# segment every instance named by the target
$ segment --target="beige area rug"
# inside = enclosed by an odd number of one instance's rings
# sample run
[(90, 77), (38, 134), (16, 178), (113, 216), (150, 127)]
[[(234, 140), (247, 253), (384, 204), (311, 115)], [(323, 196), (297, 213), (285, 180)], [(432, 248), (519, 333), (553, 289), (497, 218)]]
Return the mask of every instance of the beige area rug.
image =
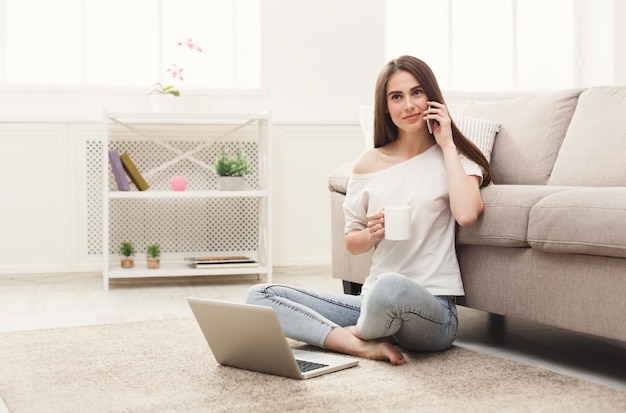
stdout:
[[(0, 395), (11, 413), (36, 412), (363, 412), (626, 412), (626, 393), (522, 364), (456, 347), (439, 354), (407, 354), (407, 365), (395, 367), (383, 362), (362, 360), (358, 367), (303, 381), (288, 379), (220, 366), (215, 361), (194, 319), (183, 319), (31, 331), (0, 334)], [(293, 347), (308, 347), (293, 341)]]

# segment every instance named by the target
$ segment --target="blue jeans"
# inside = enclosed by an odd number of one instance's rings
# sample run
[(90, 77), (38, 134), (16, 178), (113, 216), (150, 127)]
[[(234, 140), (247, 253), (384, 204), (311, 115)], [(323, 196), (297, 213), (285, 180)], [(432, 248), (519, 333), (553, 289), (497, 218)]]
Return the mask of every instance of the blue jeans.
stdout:
[(250, 288), (246, 298), (246, 303), (272, 307), (276, 313), (285, 334), (290, 338), (323, 348), (327, 336), (333, 328), (356, 325), (358, 333), (363, 339), (370, 340), (390, 337), (395, 343), (408, 350), (419, 352), (432, 352), (446, 350), (455, 339), (458, 325), (457, 309), (451, 297), (433, 296), (425, 289), (405, 276), (394, 273), (386, 273), (379, 276), (366, 295), (355, 296), (351, 295), (325, 292), (274, 284), (259, 284)]

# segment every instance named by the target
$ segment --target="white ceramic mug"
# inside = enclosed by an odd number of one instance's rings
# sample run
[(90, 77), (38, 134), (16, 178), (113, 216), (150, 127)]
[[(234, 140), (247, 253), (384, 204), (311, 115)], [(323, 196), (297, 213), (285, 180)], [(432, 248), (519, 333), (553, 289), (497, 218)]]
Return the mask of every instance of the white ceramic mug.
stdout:
[(411, 207), (407, 205), (396, 205), (392, 206), (388, 206), (384, 207), (385, 238), (389, 240), (405, 240), (410, 238), (411, 228)]

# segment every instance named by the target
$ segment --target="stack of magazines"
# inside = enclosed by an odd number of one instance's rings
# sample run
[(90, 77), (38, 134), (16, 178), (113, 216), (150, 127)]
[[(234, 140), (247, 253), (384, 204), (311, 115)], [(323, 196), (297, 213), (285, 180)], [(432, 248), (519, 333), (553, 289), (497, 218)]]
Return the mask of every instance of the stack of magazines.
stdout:
[(212, 256), (190, 257), (185, 257), (184, 260), (190, 265), (196, 268), (201, 268), (205, 269), (210, 268), (253, 268), (258, 266), (258, 262), (246, 256), (241, 256), (233, 255), (231, 256)]

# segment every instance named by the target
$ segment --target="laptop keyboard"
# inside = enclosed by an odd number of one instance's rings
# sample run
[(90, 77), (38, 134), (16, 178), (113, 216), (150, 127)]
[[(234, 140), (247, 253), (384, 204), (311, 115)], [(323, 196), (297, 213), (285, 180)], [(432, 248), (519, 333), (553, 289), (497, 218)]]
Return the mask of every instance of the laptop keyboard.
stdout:
[(318, 363), (307, 361), (296, 359), (298, 365), (302, 373), (306, 372), (324, 367), (328, 366), (325, 364)]

